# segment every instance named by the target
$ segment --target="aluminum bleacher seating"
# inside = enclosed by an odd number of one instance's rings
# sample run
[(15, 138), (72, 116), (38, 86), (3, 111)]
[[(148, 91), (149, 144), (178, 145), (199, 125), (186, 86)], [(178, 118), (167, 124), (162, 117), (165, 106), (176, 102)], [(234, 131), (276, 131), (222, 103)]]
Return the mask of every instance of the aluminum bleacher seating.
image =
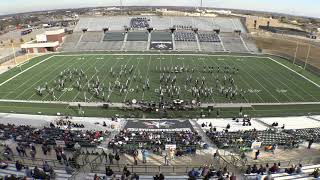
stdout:
[[(8, 164), (8, 167), (4, 169), (0, 169), (0, 178), (2, 178), (6, 176), (10, 176), (12, 174), (16, 176), (17, 177), (25, 177), (25, 172), (23, 168), (21, 171), (17, 171), (15, 165), (16, 164)], [(54, 169), (55, 174), (55, 180), (67, 180), (73, 175), (67, 173), (65, 170), (62, 170)], [(32, 169), (35, 167), (30, 167), (28, 168)], [(39, 169), (41, 169), (40, 167)]]

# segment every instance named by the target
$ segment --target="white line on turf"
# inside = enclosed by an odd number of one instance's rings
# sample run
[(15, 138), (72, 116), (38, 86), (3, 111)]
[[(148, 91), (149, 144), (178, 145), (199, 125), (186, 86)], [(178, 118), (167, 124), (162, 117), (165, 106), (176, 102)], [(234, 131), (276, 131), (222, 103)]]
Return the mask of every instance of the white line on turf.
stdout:
[[(270, 84), (272, 86), (266, 86), (269, 87), (273, 87), (275, 89), (279, 88), (271, 81), (270, 80), (267, 76), (267, 79), (264, 75), (263, 71), (257, 71), (257, 70), (256, 66), (257, 67), (255, 63), (253, 63), (254, 68), (253, 66), (252, 69), (251, 66), (246, 66), (249, 68), (251, 68), (251, 70), (250, 72), (257, 72), (254, 74), (256, 74), (261, 77), (264, 81)], [(294, 102), (290, 96), (289, 96), (285, 93), (282, 94), (291, 102)], [(277, 97), (272, 94), (272, 95), (274, 98)], [(267, 90), (267, 88), (264, 88), (264, 85), (263, 88)], [(271, 95), (271, 93), (269, 90), (268, 93), (269, 91)], [(253, 75), (252, 77), (254, 77)]]
[(40, 62), (33, 65), (24, 70), (8, 79), (8, 80), (5, 81), (0, 84), (0, 87), (13, 79), (27, 71), (32, 68), (48, 60), (52, 58), (54, 56), (51, 56), (47, 58), (42, 61), (40, 61)]
[[(291, 92), (292, 91), (295, 95), (299, 97), (301, 101), (304, 101), (304, 99), (296, 90), (295, 92), (295, 88), (292, 88), (292, 85), (298, 89), (302, 91), (306, 94), (307, 94), (316, 100), (319, 100), (313, 96), (309, 93), (304, 90), (304, 88), (302, 88), (298, 85), (294, 84), (296, 83), (292, 81), (291, 78), (289, 78), (273, 68), (271, 68), (271, 67), (263, 63), (262, 61), (263, 65), (263, 66), (267, 67), (271, 73), (277, 74), (284, 79), (285, 79), (285, 81), (281, 81), (277, 79), (276, 80), (281, 84), (285, 85), (288, 90), (289, 88)], [(287, 84), (288, 83), (290, 84)]]
[[(132, 78), (129, 84), (128, 89), (123, 100), (124, 103), (127, 99), (127, 97), (130, 91), (131, 85), (133, 81), (133, 80)], [(133, 75), (134, 76), (135, 76), (137, 71), (138, 71), (138, 68), (135, 68)], [(136, 66), (136, 67), (140, 67), (139, 66), (141, 59), (140, 57), (139, 60)]]
[[(75, 60), (75, 62), (69, 65), (68, 68), (71, 68), (73, 66), (75, 66), (73, 65), (77, 63)], [(41, 99), (42, 101), (45, 100), (46, 97), (49, 96), (49, 93), (48, 93)], [(37, 94), (36, 91), (33, 95), (28, 98), (28, 100), (32, 98), (33, 96)], [(48, 82), (50, 82), (57, 78), (60, 74), (58, 75), (56, 75), (55, 78), (50, 81)], [(57, 86), (58, 88), (58, 84), (56, 87), (54, 87), (55, 90)], [(67, 69), (66, 67), (65, 69)]]
[[(146, 77), (145, 77), (145, 81), (148, 79), (146, 79), (147, 77), (148, 78), (150, 82), (149, 76), (147, 75), (149, 75), (149, 71), (151, 59), (151, 56), (149, 56), (149, 61), (147, 71)], [(143, 90), (142, 99), (143, 101), (144, 99), (146, 88), (144, 92)], [(145, 82), (144, 83), (143, 81), (144, 84), (145, 86)]]
[[(82, 69), (83, 64), (84, 65), (87, 65), (87, 63), (91, 63), (93, 64), (92, 65), (96, 64), (99, 60), (96, 59), (95, 63), (92, 63), (92, 61), (93, 61), (91, 57), (90, 59), (88, 59), (86, 63), (82, 63), (80, 67), (76, 67)], [(57, 100), (61, 100), (59, 99), (68, 91), (64, 91), (57, 99)], [(72, 87), (75, 83), (75, 81), (73, 81), (68, 87), (68, 88), (72, 88)], [(83, 72), (87, 72), (88, 70), (88, 68), (89, 70), (91, 66), (90, 66)], [(94, 58), (96, 57), (92, 57)]]
[[(104, 77), (101, 81), (102, 84), (105, 80), (109, 79), (107, 80), (111, 80), (108, 82), (111, 82), (113, 80), (109, 78), (108, 71), (106, 71), (106, 75)], [(116, 60), (116, 62), (113, 62), (111, 66), (111, 67), (115, 69), (116, 66), (119, 62), (119, 60)], [(89, 102), (91, 102), (91, 101), (94, 96), (93, 93), (89, 99)], [(103, 66), (104, 67), (106, 64), (103, 65)], [(109, 58), (108, 60), (110, 60)]]
[(320, 88), (320, 85), (319, 85), (313, 81), (301, 74), (292, 69), (285, 65), (273, 59), (274, 58), (266, 57), (268, 58), (274, 62), (284, 67), (298, 75), (311, 83)]
[[(109, 92), (107, 101), (109, 101), (112, 94), (114, 90), (114, 86), (113, 85), (110, 92)], [(129, 62), (130, 61), (131, 61), (133, 57), (130, 57), (125, 64), (126, 66)], [(118, 81), (120, 77), (120, 75), (118, 75), (118, 78), (117, 76), (116, 81)], [(123, 55), (122, 54), (122, 56), (123, 56)]]
[[(95, 79), (95, 77), (98, 73), (99, 72), (95, 72), (89, 80), (86, 80), (88, 81), (84, 84), (86, 84), (92, 80), (94, 77)], [(78, 92), (74, 97), (72, 100), (72, 102), (79, 96), (81, 92)], [(101, 67), (101, 70), (100, 69), (99, 67), (99, 71), (104, 70), (103, 69), (106, 64), (107, 64), (109, 63), (104, 63), (103, 66), (99, 66)], [(88, 68), (87, 70), (89, 70), (92, 66), (98, 64), (96, 63), (100, 61), (99, 60), (97, 61)], [(62, 96), (62, 95), (58, 98), (59, 100)], [(109, 57), (108, 61), (110, 59)]]
[[(38, 83), (42, 80), (44, 79), (56, 70), (65, 65), (66, 62), (65, 62), (61, 64), (55, 68), (54, 67), (54, 71), (52, 71), (49, 73), (48, 73), (44, 76), (43, 76), (40, 78), (35, 82), (30, 85), (26, 88), (20, 93), (15, 97), (16, 99), (20, 97), (22, 95), (28, 90)], [(27, 81), (25, 82), (18, 87), (17, 89), (24, 85), (25, 84), (29, 82)], [(45, 69), (44, 70), (44, 71), (48, 69), (48, 68), (52, 68), (49, 66)]]

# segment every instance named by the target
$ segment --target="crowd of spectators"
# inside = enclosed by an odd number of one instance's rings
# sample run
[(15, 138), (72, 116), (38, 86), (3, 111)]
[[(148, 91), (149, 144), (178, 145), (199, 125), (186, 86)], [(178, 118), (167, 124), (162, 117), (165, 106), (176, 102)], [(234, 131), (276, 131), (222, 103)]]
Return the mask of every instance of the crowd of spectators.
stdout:
[(167, 132), (159, 131), (160, 132), (154, 131), (131, 131), (123, 130), (117, 135), (116, 135), (114, 139), (109, 142), (109, 147), (115, 149), (120, 150), (120, 152), (131, 152), (136, 149), (145, 149), (151, 151), (155, 153), (161, 153), (165, 148), (165, 144), (175, 144), (177, 147), (176, 155), (190, 154), (195, 153), (197, 148), (201, 148), (203, 145), (202, 137), (196, 132), (192, 131), (185, 131), (173, 132), (165, 131)]
[(137, 18), (132, 18), (130, 22), (131, 29), (132, 28), (148, 28), (150, 26), (149, 23), (149, 19), (148, 19), (145, 17), (135, 17)]
[(176, 31), (174, 34), (175, 41), (196, 41), (196, 38), (195, 33), (190, 31), (191, 32), (185, 31)]
[(292, 135), (297, 139), (302, 139), (310, 141), (308, 142), (312, 141), (312, 143), (315, 142), (320, 142), (320, 128), (307, 128), (305, 129), (294, 129), (284, 130), (284, 132), (285, 132)]
[(50, 125), (50, 127), (56, 127), (54, 126), (62, 127), (66, 127), (67, 129), (76, 128), (83, 128), (85, 127), (84, 124), (71, 122), (70, 120), (66, 119), (59, 119), (59, 120), (55, 122), (55, 124), (51, 122)]
[(22, 149), (21, 153), (25, 154), (22, 147), (30, 146), (28, 145), (32, 143), (37, 144), (42, 144), (44, 147), (44, 152), (48, 145), (56, 145), (56, 141), (64, 141), (67, 148), (73, 148), (76, 142), (82, 146), (87, 147), (93, 147), (99, 144), (103, 139), (103, 138), (109, 134), (109, 132), (97, 131), (82, 130), (77, 130), (61, 129), (60, 127), (56, 127), (52, 122), (49, 127), (45, 127), (40, 129), (29, 126), (21, 125), (17, 126), (13, 124), (9, 124), (5, 125), (0, 123), (0, 139), (3, 140), (12, 139), (18, 143)]
[[(290, 175), (295, 174), (301, 174), (303, 173), (302, 168), (303, 167), (302, 164), (295, 165), (293, 164), (289, 167), (283, 168), (281, 167), (281, 163), (279, 162), (280, 163), (275, 163), (271, 166), (267, 163), (264, 167), (263, 165), (257, 166), (255, 163), (253, 166), (249, 165), (246, 170), (245, 172), (245, 176), (255, 175), (258, 176), (266, 175), (265, 179), (267, 180), (271, 180), (272, 178), (272, 174), (281, 173), (286, 173)], [(318, 173), (320, 173), (318, 168), (317, 168), (308, 176), (313, 176), (314, 178), (318, 178), (320, 174)]]
[(217, 131), (215, 127), (211, 127), (206, 133), (209, 138), (220, 148), (229, 148), (250, 149), (252, 144), (252, 143), (256, 141), (261, 142), (263, 147), (267, 147), (271, 146), (280, 145), (293, 148), (299, 146), (300, 141), (296, 139), (292, 136), (275, 130), (269, 129), (270, 130), (259, 131), (255, 129), (242, 131), (229, 132), (230, 124), (227, 125), (224, 131)]
[(214, 33), (198, 33), (198, 37), (200, 42), (220, 42), (220, 38), (219, 38), (218, 34)]
[(173, 28), (177, 30), (191, 30), (194, 28), (192, 26), (186, 25), (173, 25)]
[(190, 172), (189, 170), (188, 175), (190, 180), (203, 179), (207, 180), (209, 179), (216, 178), (220, 180), (230, 179), (231, 180), (235, 180), (236, 176), (233, 174), (230, 175), (226, 165), (224, 168), (216, 169), (212, 166), (204, 166), (202, 167), (197, 168), (199, 169), (195, 169), (193, 168)]

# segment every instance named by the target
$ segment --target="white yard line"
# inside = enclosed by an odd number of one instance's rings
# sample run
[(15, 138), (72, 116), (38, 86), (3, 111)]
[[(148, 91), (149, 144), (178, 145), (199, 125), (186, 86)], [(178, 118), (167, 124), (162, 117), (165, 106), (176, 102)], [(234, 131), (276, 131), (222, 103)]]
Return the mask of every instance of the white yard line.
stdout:
[[(123, 102), (125, 102), (129, 93), (131, 85), (133, 81), (133, 79), (131, 79), (128, 87), (127, 92), (125, 95), (124, 100), (123, 98)], [(139, 58), (138, 64), (136, 65), (135, 69), (136, 68), (136, 69), (134, 71), (133, 76), (135, 76), (135, 75), (138, 70), (138, 68), (137, 69), (136, 67), (139, 67), (139, 66), (141, 59)]]
[[(295, 89), (289, 86), (292, 85), (298, 89), (303, 91), (304, 93), (309, 95), (311, 97), (318, 101), (318, 99), (313, 96), (309, 93), (304, 90), (304, 88), (302, 88), (299, 86), (295, 84), (296, 83), (292, 81), (291, 78), (286, 77), (288, 76), (285, 76), (281, 73), (277, 71), (273, 70), (274, 69), (266, 65), (267, 68), (271, 70), (268, 72), (273, 72), (277, 74), (286, 80), (286, 82), (290, 83), (289, 85), (286, 83), (277, 79), (276, 80), (287, 87), (288, 91), (290, 89), (291, 91), (303, 101), (304, 99), (301, 95), (294, 90)], [(263, 65), (265, 65), (264, 63)]]
[(241, 35), (239, 35), (240, 39), (242, 42), (244, 46), (248, 52), (251, 52), (247, 46), (246, 42), (244, 41)]
[[(149, 56), (149, 61), (148, 65), (147, 72), (145, 80), (146, 81), (147, 78), (149, 78), (148, 75), (149, 75), (149, 71), (151, 59), (151, 56)], [(146, 88), (144, 92), (143, 90), (142, 99), (143, 101), (144, 99), (145, 91), (147, 90)], [(145, 81), (144, 83), (145, 85)]]
[(313, 84), (319, 88), (320, 88), (320, 85), (319, 85), (313, 81), (301, 74), (292, 69), (285, 65), (277, 61), (272, 58), (268, 57), (264, 57), (267, 58), (280, 65), (286, 68), (292, 72), (293, 72), (301, 77), (306, 80)]
[[(109, 92), (107, 101), (109, 101), (112, 94), (114, 90), (114, 84), (112, 87), (110, 92)], [(130, 61), (131, 61), (133, 57), (130, 57), (125, 64), (126, 66), (129, 62)], [(120, 77), (120, 73), (114, 82), (112, 82), (113, 85), (116, 80), (117, 81)]]
[[(95, 76), (99, 73), (97, 72), (95, 72), (91, 77), (91, 78), (86, 81), (83, 87), (84, 89), (86, 85), (86, 84), (91, 81), (94, 77)], [(74, 97), (71, 101), (71, 102), (75, 102), (73, 101), (79, 96), (82, 91), (81, 92), (79, 91)], [(94, 66), (100, 61), (98, 60), (99, 61), (95, 61), (95, 63), (88, 67), (86, 71), (87, 71)], [(102, 71), (103, 69), (103, 67), (108, 63), (106, 63), (102, 66)], [(62, 95), (58, 98), (59, 100), (62, 96)], [(85, 92), (86, 92), (85, 88), (84, 91)]]
[[(249, 87), (247, 88), (253, 88), (248, 84), (250, 83), (248, 83), (244, 80), (242, 78), (238, 78), (243, 82), (245, 83), (243, 84), (247, 84), (245, 85)], [(215, 59), (209, 58), (209, 60), (211, 60), (216, 66), (220, 66), (213, 60)], [(258, 93), (254, 93), (256, 94), (258, 98), (261, 98), (259, 99), (263, 102), (265, 101), (260, 97)], [(247, 103), (249, 103), (249, 101), (245, 96), (244, 98)], [(233, 65), (238, 67), (238, 65), (233, 62), (232, 63)], [(224, 60), (223, 63), (225, 65), (229, 65), (227, 62), (226, 64)]]
[[(258, 73), (260, 72), (257, 73), (265, 82), (270, 83), (271, 86), (267, 86), (269, 87), (273, 87), (275, 91), (278, 87), (273, 83), (271, 83), (273, 82), (268, 79), (270, 78), (266, 78), (262, 72)], [(285, 93), (283, 95), (291, 102), (296, 102), (292, 100), (292, 98)], [(253, 64), (253, 65), (254, 67), (251, 68), (251, 66), (248, 66), (249, 69), (250, 67), (251, 71), (256, 72), (256, 68), (255, 68), (253, 68), (257, 66), (255, 65), (257, 64)], [(275, 97), (274, 94), (273, 97)]]
[(244, 71), (255, 81), (265, 90), (266, 90), (266, 92), (270, 94), (279, 104), (281, 102), (267, 89), (253, 76), (249, 73), (250, 72)]
[[(73, 65), (77, 63), (75, 62), (71, 64), (67, 67), (69, 68), (73, 66), (75, 66)], [(33, 95), (28, 98), (29, 101), (33, 96), (37, 94), (36, 91)], [(44, 100), (49, 94), (49, 93), (45, 95), (41, 100)], [(59, 76), (55, 76), (55, 80), (57, 77)], [(57, 87), (56, 85), (55, 89)], [(51, 79), (51, 81), (52, 81), (52, 80)], [(49, 80), (49, 82), (50, 82), (50, 81)]]
[[(106, 73), (104, 77), (101, 82), (102, 83), (106, 80), (108, 80), (106, 79), (110, 80), (110, 83), (112, 79), (109, 79), (109, 77), (108, 71), (104, 72)], [(116, 60), (116, 62), (112, 63), (111, 67), (113, 68), (114, 67), (119, 63), (119, 60)], [(95, 96), (92, 94), (89, 100), (90, 103), (91, 101), (91, 99)], [(103, 65), (103, 66), (104, 67), (106, 64)], [(107, 59), (110, 60), (110, 59), (111, 58)], [(106, 83), (105, 86), (107, 85)]]
[[(30, 79), (32, 83), (33, 82), (35, 82), (31, 84), (28, 86), (29, 87), (25, 89), (14, 98), (18, 98), (22, 95), (28, 90), (38, 83), (42, 80), (49, 76), (50, 74), (54, 72), (61, 67), (62, 67), (66, 64), (66, 60), (65, 62), (61, 64), (55, 68), (54, 69), (54, 70), (49, 73), (48, 73), (45, 75), (40, 77), (36, 82), (32, 81), (34, 79)], [(28, 83), (30, 81), (25, 81), (25, 82), (21, 84), (21, 85), (16, 88), (17, 89)], [(49, 65), (48, 67), (41, 71), (41, 73), (46, 71), (47, 69), (51, 68)]]
[[(96, 64), (99, 60), (96, 59), (95, 63), (90, 66), (89, 65), (85, 71), (86, 73), (90, 68), (91, 66)], [(82, 65), (78, 68), (80, 68), (85, 64), (86, 66), (88, 62), (91, 63), (92, 63), (93, 60), (89, 59), (86, 63), (82, 63)], [(60, 98), (68, 91), (65, 91), (56, 99), (60, 100)], [(70, 88), (75, 84), (75, 81), (74, 81), (67, 87)], [(87, 83), (86, 81), (85, 83)]]
[(13, 76), (7, 80), (1, 83), (0, 86), (0, 87), (13, 79), (27, 71), (32, 68), (50, 59), (55, 56), (51, 56), (41, 61), (40, 62), (33, 65), (17, 74)]

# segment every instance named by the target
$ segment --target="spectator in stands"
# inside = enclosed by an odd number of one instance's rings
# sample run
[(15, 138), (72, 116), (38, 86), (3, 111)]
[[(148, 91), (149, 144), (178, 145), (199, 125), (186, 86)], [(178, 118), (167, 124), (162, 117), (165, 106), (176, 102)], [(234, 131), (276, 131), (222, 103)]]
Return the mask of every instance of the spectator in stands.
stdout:
[(110, 177), (114, 174), (112, 168), (111, 170), (110, 166), (107, 166), (105, 170), (107, 172), (105, 172), (107, 177)]
[(100, 180), (100, 178), (96, 173), (94, 176), (94, 180)]
[(114, 155), (110, 152), (108, 156), (109, 156), (109, 160), (110, 164), (113, 164)]
[(71, 174), (75, 171), (68, 165), (70, 164), (66, 164), (65, 169), (65, 171), (68, 173), (66, 174)]
[(21, 171), (23, 167), (23, 165), (18, 159), (15, 164), (16, 169), (17, 171)]
[(118, 151), (115, 156), (115, 160), (116, 160), (118, 165), (119, 165), (120, 155), (119, 157)]
[(258, 149), (255, 153), (255, 157), (254, 160), (257, 160), (260, 153), (260, 151)]
[(161, 172), (159, 175), (159, 180), (164, 180), (165, 178), (165, 177)]
[(148, 151), (146, 149), (142, 149), (141, 154), (142, 152), (143, 159), (143, 163), (147, 163), (147, 161)]
[(123, 173), (127, 179), (131, 174), (132, 173), (128, 170), (127, 166), (124, 166), (123, 171)]
[(197, 174), (196, 176), (196, 170), (193, 168), (192, 170), (188, 172), (189, 179), (196, 179)]
[(269, 172), (267, 172), (267, 176), (263, 179), (266, 180), (272, 180), (273, 179), (271, 173)]
[(251, 173), (258, 173), (258, 168), (256, 164), (254, 164), (251, 170)]
[(153, 179), (155, 180), (159, 180), (159, 175), (158, 174), (154, 176)]
[(138, 151), (136, 148), (133, 152), (134, 165), (138, 165)]
[(51, 168), (49, 164), (48, 164), (46, 160), (43, 165), (43, 168), (44, 172), (49, 172)]
[(32, 178), (33, 177), (33, 173), (31, 169), (28, 168), (30, 167), (26, 166), (25, 169), (25, 174), (27, 178)]
[(67, 156), (66, 155), (64, 151), (61, 152), (61, 156), (62, 158), (64, 163), (67, 164), (68, 162)]
[(61, 161), (62, 159), (60, 152), (56, 152), (56, 158), (59, 162), (61, 164), (63, 162)]
[(6, 180), (19, 180), (15, 175), (12, 174), (8, 177), (3, 178)]
[(298, 174), (302, 173), (302, 164), (300, 162), (298, 166), (296, 169), (296, 173)]
[(314, 173), (309, 174), (315, 178), (318, 178), (320, 176), (320, 172), (319, 168), (317, 168), (312, 172)]
[(202, 166), (201, 168), (200, 166), (196, 172), (196, 177), (198, 178), (199, 176), (200, 178), (203, 170)]
[(8, 163), (4, 161), (0, 161), (0, 169), (6, 169), (8, 167)]
[(32, 148), (30, 151), (30, 155), (33, 161), (35, 160), (36, 152), (36, 150), (35, 152)]
[(231, 176), (230, 175), (230, 180), (236, 180), (236, 177), (233, 172)]
[(31, 145), (30, 146), (31, 150), (33, 150), (35, 153), (36, 151), (35, 143), (33, 142), (29, 144)]
[(279, 171), (279, 165), (278, 167), (277, 163), (273, 163), (275, 164), (268, 170), (272, 173), (275, 173)]
[(130, 180), (139, 180), (139, 174), (138, 176), (135, 172), (131, 177)]
[(285, 171), (286, 173), (290, 174), (295, 173), (296, 169), (296, 167), (293, 163), (290, 168), (286, 168)]
[(47, 177), (46, 173), (38, 168), (36, 165), (33, 171), (34, 173), (33, 172), (33, 177), (37, 179), (46, 179)]
[(308, 149), (310, 149), (314, 141), (313, 139), (310, 139), (308, 143)]
[(266, 173), (266, 168), (261, 165), (260, 166), (260, 167), (258, 171), (259, 174), (264, 175), (265, 171)]

